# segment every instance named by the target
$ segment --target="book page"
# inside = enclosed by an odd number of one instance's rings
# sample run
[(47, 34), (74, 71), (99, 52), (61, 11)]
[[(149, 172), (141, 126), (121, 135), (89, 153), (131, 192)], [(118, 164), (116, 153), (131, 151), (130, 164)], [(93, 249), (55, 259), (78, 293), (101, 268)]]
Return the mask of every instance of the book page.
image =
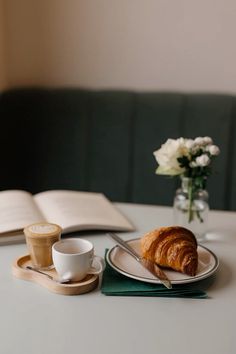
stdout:
[(31, 194), (27, 192), (18, 190), (9, 190), (5, 191), (0, 191), (0, 233), (4, 233), (12, 231), (21, 230), (26, 226), (33, 223), (43, 221), (43, 217), (34, 201)]
[(70, 232), (87, 229), (108, 230), (121, 230), (126, 231), (134, 229), (133, 225), (127, 220), (103, 194), (96, 193), (69, 191), (62, 191), (49, 191), (40, 193), (34, 196), (34, 199), (39, 208), (44, 215), (48, 222), (56, 223), (61, 226), (64, 232)]

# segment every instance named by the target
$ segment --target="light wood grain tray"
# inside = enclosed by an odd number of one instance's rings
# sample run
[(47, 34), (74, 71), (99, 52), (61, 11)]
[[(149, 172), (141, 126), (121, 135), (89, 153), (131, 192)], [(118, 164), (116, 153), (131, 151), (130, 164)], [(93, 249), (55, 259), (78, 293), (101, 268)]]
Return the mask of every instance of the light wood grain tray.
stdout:
[[(65, 284), (60, 284), (53, 280), (49, 279), (46, 275), (40, 274), (30, 270), (26, 269), (26, 266), (32, 266), (30, 256), (26, 255), (16, 259), (12, 266), (12, 272), (14, 276), (21, 279), (30, 281), (41, 285), (46, 288), (50, 291), (58, 294), (67, 295), (78, 295), (89, 292), (95, 289), (98, 285), (99, 279), (98, 275), (87, 275), (86, 278), (79, 282), (72, 282)], [(55, 280), (59, 279), (55, 269), (49, 270), (43, 272), (52, 276)]]

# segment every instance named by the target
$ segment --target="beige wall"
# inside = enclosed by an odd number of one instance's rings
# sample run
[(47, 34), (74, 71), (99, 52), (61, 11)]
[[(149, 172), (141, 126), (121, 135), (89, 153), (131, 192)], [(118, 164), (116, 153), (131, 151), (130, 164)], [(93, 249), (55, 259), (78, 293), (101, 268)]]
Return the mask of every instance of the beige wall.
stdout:
[(4, 89), (5, 88), (7, 83), (6, 80), (6, 59), (5, 40), (4, 21), (4, 7), (3, 0), (0, 0), (0, 90)]
[(5, 0), (7, 5), (7, 30), (9, 82), (11, 86), (39, 84), (51, 86), (81, 86), (97, 88), (130, 88), (150, 90), (179, 90), (236, 92), (236, 4), (235, 0), (93, 0)]

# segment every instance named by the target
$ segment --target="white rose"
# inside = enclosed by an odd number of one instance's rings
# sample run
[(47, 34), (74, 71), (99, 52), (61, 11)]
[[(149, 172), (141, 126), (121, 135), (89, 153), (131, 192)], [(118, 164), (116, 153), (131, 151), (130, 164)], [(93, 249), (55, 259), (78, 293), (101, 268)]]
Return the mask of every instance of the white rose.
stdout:
[(200, 146), (203, 145), (204, 145), (204, 138), (202, 137), (197, 137), (197, 139), (196, 137), (194, 141), (195, 143), (195, 144)]
[(198, 145), (194, 144), (191, 150), (191, 151), (192, 154), (196, 154), (201, 148), (202, 150), (202, 147)]
[(180, 157), (184, 156), (188, 156), (188, 150), (185, 145), (185, 139), (181, 138), (175, 140), (173, 139), (169, 139), (162, 145), (160, 149), (154, 152), (154, 155), (159, 165), (156, 171), (157, 174), (172, 175), (177, 175), (182, 173), (186, 170), (185, 169), (180, 167), (177, 159)]
[(193, 161), (189, 164), (191, 168), (194, 168), (198, 166), (199, 165), (195, 162), (197, 161)]
[(203, 155), (197, 157), (196, 160), (196, 164), (201, 167), (203, 167), (209, 165), (210, 161), (210, 159), (208, 155), (207, 154), (203, 154)]
[(207, 145), (214, 143), (213, 142), (211, 137), (210, 137), (207, 136), (203, 138), (204, 144)]
[(220, 151), (219, 147), (215, 145), (210, 145), (208, 148), (209, 153), (213, 156), (219, 155)]
[(182, 136), (181, 138), (176, 139), (176, 143), (177, 141), (179, 145), (184, 146), (186, 139), (185, 140)]
[(187, 139), (186, 138), (185, 143), (186, 148), (190, 150), (191, 149), (194, 147), (195, 143), (193, 139)]

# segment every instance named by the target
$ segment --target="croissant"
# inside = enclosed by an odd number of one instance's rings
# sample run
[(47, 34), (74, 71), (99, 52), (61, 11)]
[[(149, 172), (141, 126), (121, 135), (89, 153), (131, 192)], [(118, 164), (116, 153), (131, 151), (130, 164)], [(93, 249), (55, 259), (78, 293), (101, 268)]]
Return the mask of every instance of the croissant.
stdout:
[(171, 268), (175, 270), (186, 274), (192, 276), (196, 275), (198, 264), (197, 242), (195, 237), (193, 233), (189, 230), (185, 228), (177, 226), (173, 226), (169, 227), (163, 227), (152, 231), (148, 233), (141, 238), (141, 251), (143, 258), (154, 261), (159, 265), (165, 267)]

